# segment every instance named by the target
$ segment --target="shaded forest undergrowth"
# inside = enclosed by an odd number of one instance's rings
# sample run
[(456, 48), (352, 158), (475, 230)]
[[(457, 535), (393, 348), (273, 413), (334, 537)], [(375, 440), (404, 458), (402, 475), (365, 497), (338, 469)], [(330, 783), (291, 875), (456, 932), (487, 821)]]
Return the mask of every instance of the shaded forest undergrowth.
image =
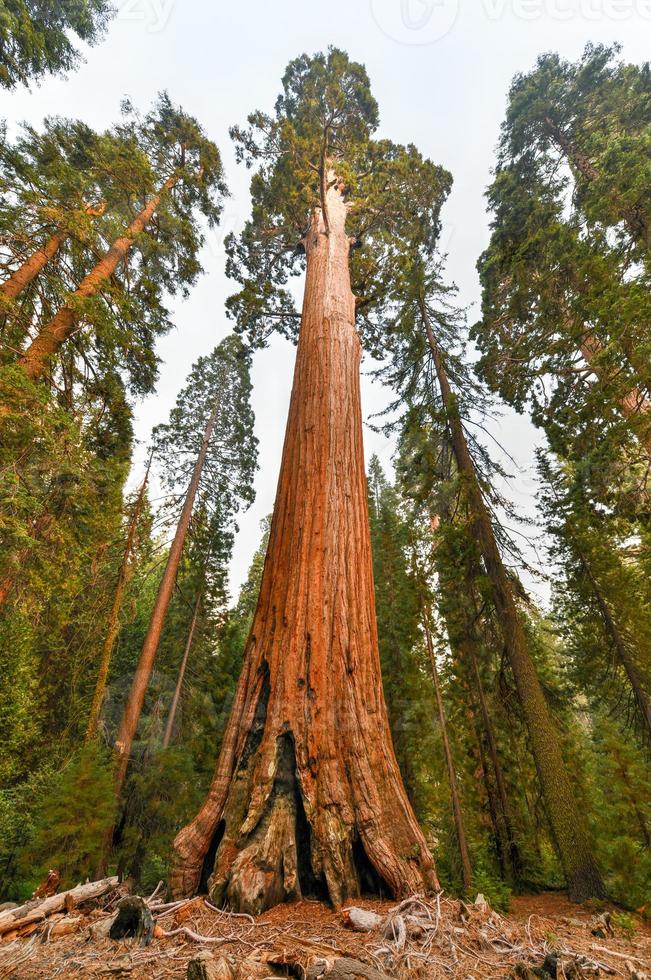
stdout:
[(441, 896), (431, 898), (412, 897), (400, 903), (365, 898), (341, 911), (311, 900), (277, 906), (257, 918), (216, 909), (205, 896), (168, 904), (157, 893), (143, 902), (139, 937), (109, 938), (119, 914), (134, 899), (126, 896), (126, 885), (113, 885), (101, 896), (76, 908), (74, 898), (66, 900), (63, 910), (21, 927), (22, 936), (6, 930), (0, 948), (0, 977), (26, 978), (125, 976), (137, 978), (185, 977), (209, 980), (251, 980), (281, 976), (359, 978), (417, 978), (542, 977), (622, 977), (643, 980), (651, 969), (651, 927), (640, 916), (623, 913), (607, 903), (588, 902), (577, 907), (556, 891), (514, 898), (508, 915), (498, 914), (479, 895), (474, 903)]

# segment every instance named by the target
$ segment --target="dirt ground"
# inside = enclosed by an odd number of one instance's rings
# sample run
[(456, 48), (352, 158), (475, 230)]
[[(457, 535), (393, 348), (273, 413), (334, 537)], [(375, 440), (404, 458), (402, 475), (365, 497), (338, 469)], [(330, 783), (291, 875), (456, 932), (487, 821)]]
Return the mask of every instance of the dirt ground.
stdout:
[[(186, 977), (188, 963), (203, 950), (222, 960), (223, 976), (241, 980), (260, 977), (290, 976), (301, 977), (320, 963), (332, 965), (341, 956), (355, 958), (377, 977), (467, 980), (507, 977), (606, 977), (651, 980), (651, 927), (637, 915), (625, 920), (603, 916), (606, 909), (573, 905), (561, 893), (547, 893), (514, 898), (508, 916), (499, 915), (482, 903), (463, 903), (445, 896), (427, 900), (417, 897), (400, 904), (361, 899), (356, 906), (379, 913), (382, 921), (369, 932), (356, 932), (344, 924), (342, 913), (313, 900), (279, 906), (255, 919), (213, 909), (202, 899), (170, 909), (159, 900), (150, 903), (158, 933), (149, 945), (142, 947), (133, 939), (115, 941), (97, 936), (97, 924), (108, 920), (118, 898), (108, 899), (101, 908), (70, 912), (79, 919), (75, 933), (58, 937), (50, 919), (36, 925), (32, 934), (0, 943), (0, 979), (47, 980), (51, 978), (114, 977), (155, 980)], [(526, 973), (526, 967), (540, 970), (546, 958), (549, 972)]]

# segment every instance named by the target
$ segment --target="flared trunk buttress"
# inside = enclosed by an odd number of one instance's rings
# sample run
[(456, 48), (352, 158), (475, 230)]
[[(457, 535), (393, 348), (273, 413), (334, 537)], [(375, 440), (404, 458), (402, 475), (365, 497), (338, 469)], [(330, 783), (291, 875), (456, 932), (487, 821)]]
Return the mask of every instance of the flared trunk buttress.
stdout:
[(172, 887), (175, 894), (193, 894), (205, 872), (213, 899), (253, 913), (308, 892), (327, 894), (336, 905), (369, 885), (396, 895), (438, 888), (435, 867), (404, 790), (391, 741), (380, 673), (363, 451), (359, 379), (360, 345), (354, 324), (354, 304), (348, 266), (349, 242), (345, 231), (346, 206), (337, 186), (327, 189), (328, 226), (317, 208), (306, 237), (307, 271), (299, 344), (277, 495), (259, 599), (244, 658), (244, 666), (213, 782), (200, 814), (176, 838)]

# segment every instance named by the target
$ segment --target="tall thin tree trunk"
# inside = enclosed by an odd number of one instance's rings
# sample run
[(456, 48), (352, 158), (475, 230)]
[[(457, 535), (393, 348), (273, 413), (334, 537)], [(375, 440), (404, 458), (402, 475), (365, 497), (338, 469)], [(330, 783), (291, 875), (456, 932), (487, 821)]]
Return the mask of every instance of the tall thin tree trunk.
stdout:
[(350, 243), (345, 228), (347, 207), (340, 189), (329, 175), (326, 193), (327, 225), (319, 207), (313, 212), (305, 242), (307, 269), (304, 300), (290, 408), (273, 519), (257, 608), (245, 652), (243, 669), (212, 785), (198, 816), (177, 836), (171, 882), (174, 894), (192, 894), (210, 871), (209, 889), (215, 901), (256, 912), (306, 891), (326, 890), (335, 905), (358, 893), (364, 881), (401, 895), (438, 887), (434, 864), (406, 796), (392, 746), (380, 674), (360, 404), (360, 343), (356, 332), (348, 263)]
[(506, 839), (509, 864), (513, 878), (517, 880), (520, 872), (520, 860), (514, 833), (507, 792), (493, 727), (486, 701), (485, 693), (477, 659), (472, 651), (471, 661), (484, 732), (486, 737), (492, 767), (497, 789), (502, 821)]
[(145, 473), (133, 509), (128, 529), (124, 552), (116, 583), (115, 591), (99, 667), (93, 699), (91, 706), (85, 740), (89, 742), (96, 737), (101, 712), (105, 696), (107, 679), (114, 645), (119, 629), (119, 618), (123, 596), (129, 577), (131, 559), (136, 532), (144, 501), (146, 487), (150, 470), (153, 452), (149, 456)]
[(527, 727), (545, 804), (572, 900), (579, 901), (605, 894), (599, 871), (593, 857), (587, 831), (579, 810), (550, 711), (532, 659), (513, 593), (512, 586), (502, 560), (474, 464), (468, 448), (455, 397), (450, 387), (441, 352), (438, 346), (424, 299), (420, 301), (422, 322), (431, 351), (449, 427), (452, 446), (458, 469), (464, 481), (468, 502), (474, 521), (474, 531), (492, 587), (493, 597), (507, 653)]
[(117, 761), (116, 768), (116, 794), (120, 796), (127, 769), (132, 746), (140, 718), (146, 692), (153, 668), (162, 631), (171, 599), (178, 570), (206, 457), (212, 437), (218, 406), (216, 401), (206, 425), (198, 454), (160, 584), (148, 628), (123, 714), (115, 745)]
[[(62, 244), (68, 237), (69, 233), (65, 231), (57, 231), (49, 238), (47, 242), (28, 257), (0, 286), (0, 294), (9, 299), (14, 299), (34, 280), (58, 251)], [(104, 214), (105, 204), (86, 206), (85, 213), (93, 218)]]
[(162, 748), (166, 749), (169, 745), (173, 731), (189, 656), (191, 649), (200, 607), (201, 599), (201, 594), (199, 594), (196, 600), (184, 651), (170, 708), (163, 737)]
[(455, 767), (449, 739), (447, 720), (441, 689), (436, 660), (427, 613), (423, 608), (422, 622), (425, 635), (431, 674), (434, 686), (449, 784), (455, 829), (461, 862), (464, 891), (470, 892), (472, 885), (472, 870), (466, 837), (462, 810)]
[(600, 611), (606, 634), (611, 641), (618, 661), (623, 668), (633, 692), (635, 702), (645, 730), (647, 737), (651, 737), (651, 697), (645, 690), (641, 675), (631, 656), (613, 615), (589, 563), (576, 541), (571, 541), (579, 560), (580, 564), (591, 585), (593, 593)]
[(72, 333), (77, 319), (76, 303), (87, 298), (96, 296), (115, 272), (120, 262), (125, 259), (137, 236), (146, 228), (156, 211), (164, 193), (172, 189), (179, 179), (177, 175), (173, 175), (166, 181), (158, 192), (151, 197), (143, 209), (127, 228), (125, 234), (116, 240), (102, 258), (84, 278), (77, 289), (69, 296), (68, 300), (42, 329), (22, 355), (18, 362), (30, 379), (35, 380), (43, 376), (46, 372), (50, 358), (59, 350)]
[(505, 838), (502, 817), (500, 811), (496, 792), (488, 762), (484, 741), (485, 733), (475, 720), (474, 728), (478, 746), (480, 759), (482, 780), (486, 796), (493, 833), (496, 855), (500, 874), (502, 878), (510, 884), (513, 884), (513, 877), (511, 865), (507, 858), (508, 845)]

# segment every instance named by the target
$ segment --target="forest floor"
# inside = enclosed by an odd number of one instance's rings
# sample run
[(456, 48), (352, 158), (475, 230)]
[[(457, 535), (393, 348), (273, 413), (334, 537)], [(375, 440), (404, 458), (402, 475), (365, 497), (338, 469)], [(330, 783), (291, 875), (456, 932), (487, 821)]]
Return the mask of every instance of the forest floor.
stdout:
[[(100, 935), (116, 902), (107, 898), (103, 908), (96, 906), (82, 914), (75, 908), (75, 932), (57, 937), (66, 916), (58, 916), (56, 927), (49, 918), (37, 924), (31, 934), (0, 943), (0, 979), (47, 980), (51, 978), (125, 978), (155, 980), (186, 977), (189, 962), (200, 954), (213, 965), (195, 976), (249, 980), (282, 976), (326, 976), (334, 968), (333, 976), (346, 977), (478, 980), (491, 977), (556, 978), (606, 977), (651, 980), (651, 925), (637, 916), (610, 918), (606, 907), (572, 905), (560, 892), (513, 898), (508, 915), (499, 915), (484, 903), (465, 903), (443, 896), (425, 901), (417, 897), (400, 904), (369, 899), (356, 902), (356, 907), (374, 912), (380, 917), (369, 931), (355, 931), (344, 923), (346, 915), (314, 900), (279, 906), (255, 919), (214, 910), (202, 898), (170, 909), (149, 900), (156, 927), (152, 943), (142, 948), (135, 939), (111, 940)], [(359, 962), (344, 972), (347, 961), (344, 956)]]

